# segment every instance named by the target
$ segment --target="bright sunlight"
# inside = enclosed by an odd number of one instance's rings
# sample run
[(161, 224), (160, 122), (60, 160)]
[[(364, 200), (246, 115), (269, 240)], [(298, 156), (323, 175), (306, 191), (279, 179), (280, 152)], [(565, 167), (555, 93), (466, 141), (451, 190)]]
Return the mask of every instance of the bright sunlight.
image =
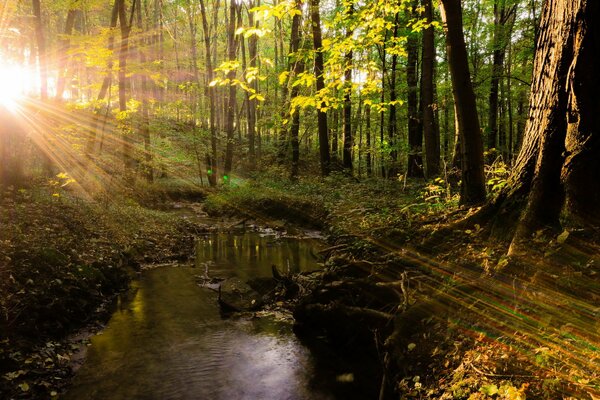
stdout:
[(12, 111), (16, 110), (20, 99), (27, 93), (31, 91), (33, 87), (35, 79), (31, 71), (15, 64), (9, 63), (11, 64), (0, 64), (0, 105), (1, 105)]

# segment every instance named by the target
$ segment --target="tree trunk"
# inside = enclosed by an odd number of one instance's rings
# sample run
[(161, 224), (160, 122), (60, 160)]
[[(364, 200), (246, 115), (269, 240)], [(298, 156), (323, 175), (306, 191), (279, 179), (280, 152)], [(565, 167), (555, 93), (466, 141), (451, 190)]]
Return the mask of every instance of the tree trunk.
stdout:
[(66, 36), (61, 41), (60, 51), (58, 65), (58, 76), (56, 88), (56, 93), (55, 97), (58, 101), (62, 100), (66, 84), (67, 72), (68, 54), (70, 46), (70, 41), (69, 36), (72, 35), (73, 30), (76, 17), (80, 11), (74, 8), (76, 2), (72, 2), (68, 11), (63, 34)]
[(422, 151), (423, 133), (421, 127), (418, 110), (419, 106), (418, 95), (418, 76), (417, 72), (418, 58), (418, 42), (414, 33), (410, 33), (407, 39), (407, 64), (406, 71), (408, 91), (407, 101), (408, 121), (408, 139), (409, 143), (408, 166), (407, 173), (409, 177), (423, 178), (424, 177)]
[[(127, 110), (127, 99), (129, 88), (129, 78), (127, 75), (127, 61), (129, 53), (129, 37), (131, 29), (130, 23), (127, 18), (126, 7), (125, 0), (119, 0), (118, 5), (118, 13), (121, 36), (119, 51), (118, 89), (119, 91), (119, 110), (124, 114)], [(123, 137), (123, 159), (126, 169), (131, 170), (133, 166), (132, 149), (132, 138), (124, 128)], [(132, 12), (134, 11), (135, 3), (132, 4)]]
[[(256, 166), (256, 126), (257, 104), (257, 100), (254, 98), (248, 98), (247, 116), (248, 118), (248, 131), (249, 151), (250, 165), (253, 170)], [(249, 64), (252, 69), (257, 69), (257, 57), (258, 39), (257, 35), (251, 35), (248, 39)], [(254, 13), (249, 11), (248, 12), (248, 24), (253, 27), (258, 27), (258, 22), (254, 23)], [(258, 92), (258, 79), (254, 79), (250, 84), (250, 87), (256, 92)], [(248, 8), (250, 11), (254, 6), (254, 1), (250, 1)]]
[[(423, 46), (421, 86), (422, 121), (425, 146), (426, 176), (432, 178), (440, 174), (440, 140), (439, 127), (436, 123), (435, 118), (435, 110), (436, 106), (435, 101), (434, 71), (435, 67), (435, 38), (434, 27), (432, 25), (423, 31)], [(433, 21), (432, 0), (424, 0), (424, 16), (429, 24)]]
[[(314, 71), (316, 78), (316, 86), (317, 92), (323, 91), (325, 87), (324, 78), (324, 63), (321, 26), (320, 17), (319, 0), (310, 0), (310, 10), (312, 26), (313, 40), (313, 46), (315, 53)], [(329, 176), (330, 168), (330, 159), (327, 122), (327, 113), (318, 106), (318, 126), (319, 148), (321, 171), (322, 176)]]
[[(98, 127), (100, 123), (100, 119), (101, 107), (95, 106), (91, 130), (86, 149), (87, 154), (92, 154), (95, 150), (98, 131)], [(112, 71), (113, 67), (113, 62), (112, 58), (109, 58), (106, 68), (106, 74), (103, 80), (102, 85), (97, 98), (98, 103), (102, 101), (107, 95), (112, 84), (113, 75)], [(111, 53), (114, 49), (114, 36), (112, 33), (112, 29), (116, 28), (118, 20), (118, 15), (120, 0), (114, 0), (110, 24), (111, 32), (108, 39), (107, 50)], [(110, 105), (110, 98), (107, 104), (107, 112)]]
[[(303, 62), (298, 52), (300, 48), (301, 36), (300, 37), (301, 17), (301, 12), (294, 14), (292, 22), (290, 42), (290, 59), (293, 60), (293, 66), (289, 66), (295, 79), (303, 70)], [(290, 140), (292, 151), (292, 156), (291, 171), (290, 175), (291, 179), (297, 179), (299, 170), (299, 140), (300, 118), (300, 109), (290, 109), (291, 114), (289, 118), (291, 122), (290, 131)], [(291, 87), (290, 96), (291, 101), (299, 95), (299, 88), (298, 85)], [(297, 1), (297, 8), (300, 12), (302, 8), (302, 1)]]
[(37, 44), (40, 81), (40, 96), (42, 100), (46, 100), (48, 96), (47, 61), (46, 44), (44, 35), (43, 24), (40, 0), (32, 0), (33, 13), (35, 17), (35, 31)]
[[(353, 144), (352, 125), (351, 121), (352, 117), (352, 104), (351, 99), (352, 83), (353, 53), (351, 49), (345, 54), (344, 79), (344, 105), (343, 109), (344, 117), (344, 135), (343, 158), (343, 165), (346, 170), (352, 172), (353, 165), (352, 154)], [(352, 17), (353, 11), (353, 4), (350, 3), (346, 12), (346, 16), (350, 20)], [(348, 41), (351, 38), (353, 33), (349, 28), (346, 37)], [(350, 21), (346, 23), (351, 23)]]
[(460, 128), (462, 182), (461, 187), (461, 204), (474, 205), (484, 202), (486, 196), (483, 157), (483, 146), (476, 106), (476, 101), (470, 77), (467, 54), (462, 25), (462, 8), (460, 0), (442, 0), (442, 12), (446, 34), (447, 49), (459, 126)]
[(217, 167), (216, 163), (217, 157), (217, 143), (216, 120), (216, 110), (215, 87), (209, 84), (214, 78), (214, 74), (212, 60), (210, 31), (207, 16), (207, 11), (205, 7), (204, 0), (199, 0), (202, 22), (204, 40), (207, 81), (205, 92), (209, 102), (209, 123), (211, 150), (207, 152), (206, 158), (207, 164), (207, 174), (210, 186), (216, 186), (217, 182)]
[[(232, 69), (227, 72), (227, 79), (229, 80), (227, 102), (225, 110), (225, 131), (227, 140), (226, 147), (226, 151), (223, 175), (224, 182), (230, 179), (230, 175), (233, 165), (234, 137), (235, 130), (234, 121), (236, 102), (236, 86), (231, 83), (236, 78), (236, 71)], [(236, 19), (237, 7), (235, 0), (230, 0), (229, 13), (229, 27), (227, 37), (228, 61), (232, 62), (236, 60), (237, 56), (237, 50), (238, 42), (235, 34), (236, 28)]]
[(366, 139), (366, 172), (368, 177), (372, 177), (372, 157), (371, 134), (371, 106), (367, 105), (365, 108), (365, 115), (366, 125), (365, 129)]
[(504, 71), (504, 63), (507, 46), (510, 40), (510, 34), (516, 11), (516, 5), (507, 9), (506, 6), (506, 0), (494, 0), (494, 22), (493, 45), (493, 55), (492, 72), (489, 99), (488, 134), (488, 162), (492, 163), (496, 156), (499, 143), (498, 133), (499, 95), (499, 88), (501, 77)]
[(493, 234), (513, 233), (513, 240), (508, 254), (518, 254), (525, 248), (521, 245), (537, 230), (545, 228), (558, 228), (560, 224), (559, 218), (563, 209), (566, 217), (584, 226), (598, 226), (600, 219), (600, 121), (597, 116), (600, 111), (600, 77), (597, 72), (600, 66), (597, 56), (600, 52), (600, 26), (596, 23), (600, 18), (600, 3), (594, 0), (584, 0), (577, 2), (566, 0), (548, 0), (542, 12), (537, 49), (534, 64), (534, 79), (531, 91), (529, 117), (526, 124), (523, 145), (506, 188), (491, 205), (496, 210)]
[[(398, 176), (399, 172), (398, 159), (398, 154), (397, 109), (396, 105), (397, 101), (397, 79), (398, 55), (394, 52), (391, 59), (391, 65), (388, 73), (389, 87), (389, 98), (390, 102), (388, 124), (388, 138), (390, 149), (390, 164), (388, 168), (388, 177), (394, 179)], [(400, 23), (399, 19), (400, 13), (396, 13), (394, 18), (393, 31), (393, 39), (395, 40), (398, 36), (399, 25)], [(418, 51), (415, 43), (414, 49), (415, 65)], [(416, 68), (415, 70), (415, 87), (416, 85)], [(409, 37), (409, 41), (415, 39)]]
[[(152, 156), (151, 145), (150, 128), (149, 123), (150, 119), (149, 112), (149, 96), (150, 92), (149, 87), (148, 76), (143, 70), (140, 77), (141, 95), (141, 109), (140, 136), (142, 137), (144, 144), (144, 161), (143, 172), (145, 177), (148, 182), (152, 182), (154, 179), (154, 175), (152, 163)], [(138, 42), (139, 49), (138, 50), (140, 62), (143, 68), (146, 65), (147, 59), (144, 48), (146, 35), (142, 34)], [(136, 16), (137, 26), (141, 32), (144, 32), (141, 5), (141, 0), (134, 0), (136, 3)]]

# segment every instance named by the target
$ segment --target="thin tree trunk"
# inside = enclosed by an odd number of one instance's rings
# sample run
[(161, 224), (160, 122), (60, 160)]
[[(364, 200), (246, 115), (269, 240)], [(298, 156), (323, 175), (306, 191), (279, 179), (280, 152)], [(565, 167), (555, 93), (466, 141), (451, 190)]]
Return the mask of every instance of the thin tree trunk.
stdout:
[(462, 8), (460, 0), (442, 0), (442, 8), (447, 39), (447, 51), (455, 96), (455, 100), (461, 136), (461, 151), (462, 159), (461, 166), (462, 172), (461, 203), (469, 205), (479, 204), (485, 201), (486, 194), (485, 185), (483, 155), (483, 146), (478, 117), (476, 110), (476, 101), (469, 72), (468, 61), (462, 26)]
[(210, 32), (204, 0), (199, 0), (202, 22), (204, 41), (206, 70), (208, 83), (205, 86), (205, 93), (209, 101), (209, 115), (210, 145), (211, 151), (207, 152), (206, 159), (207, 174), (210, 186), (216, 186), (217, 182), (217, 167), (216, 163), (217, 157), (217, 143), (216, 120), (216, 110), (215, 87), (209, 83), (214, 80), (214, 73), (212, 61)]
[[(436, 123), (435, 118), (435, 88), (434, 84), (435, 68), (435, 35), (433, 25), (423, 31), (423, 62), (421, 78), (421, 97), (423, 125), (423, 133), (425, 144), (426, 176), (430, 178), (437, 176), (440, 172), (440, 142), (439, 127)], [(432, 0), (424, 0), (424, 16), (429, 25), (433, 20)]]
[[(290, 109), (291, 114), (289, 117), (291, 121), (290, 132), (290, 140), (292, 152), (292, 157), (290, 177), (293, 180), (297, 179), (299, 171), (299, 139), (300, 117), (300, 109)], [(291, 29), (290, 46), (291, 58), (293, 58), (293, 66), (291, 69), (295, 79), (304, 69), (303, 63), (298, 52), (300, 48), (301, 34), (300, 32), (302, 12), (294, 14)], [(299, 86), (292, 86), (290, 96), (291, 101), (299, 95)], [(297, 8), (300, 12), (302, 8), (302, 1), (297, 1)]]
[[(412, 177), (419, 178), (424, 176), (423, 166), (422, 149), (423, 136), (419, 119), (418, 80), (417, 70), (418, 60), (418, 40), (413, 32), (407, 39), (407, 63), (406, 72), (408, 91), (407, 101), (408, 121), (408, 138), (409, 144), (408, 165), (407, 176)], [(389, 93), (393, 93), (392, 88)]]
[(40, 0), (32, 0), (33, 13), (35, 17), (35, 31), (36, 37), (39, 68), (40, 84), (40, 96), (42, 100), (46, 100), (48, 96), (47, 62), (46, 45), (44, 34), (43, 23)]
[[(310, 10), (312, 26), (313, 40), (313, 47), (315, 54), (314, 72), (316, 77), (316, 88), (318, 92), (323, 91), (325, 87), (324, 78), (324, 64), (322, 38), (320, 15), (319, 0), (310, 0)], [(330, 172), (330, 159), (329, 144), (327, 122), (327, 112), (320, 107), (325, 106), (322, 104), (317, 106), (319, 148), (321, 171), (322, 176), (327, 176)]]
[(58, 76), (56, 88), (56, 93), (55, 97), (58, 101), (62, 100), (66, 84), (67, 72), (68, 54), (70, 46), (70, 41), (69, 36), (72, 35), (76, 17), (80, 11), (74, 8), (74, 2), (70, 5), (65, 24), (64, 32), (65, 37), (61, 40), (60, 47), (60, 51), (58, 65)]
[[(234, 121), (236, 102), (236, 86), (229, 83), (228, 88), (227, 104), (225, 110), (225, 131), (227, 139), (223, 178), (226, 182), (229, 179), (233, 164), (234, 138), (235, 129), (234, 125)], [(227, 51), (228, 61), (235, 61), (237, 57), (237, 48), (238, 44), (235, 33), (237, 28), (236, 19), (237, 7), (235, 0), (230, 0), (229, 13), (229, 24), (227, 44), (228, 53)], [(232, 69), (227, 72), (227, 78), (231, 83), (236, 77), (236, 71)]]
[[(144, 144), (144, 176), (148, 182), (152, 182), (154, 179), (154, 175), (152, 163), (152, 159), (151, 142), (149, 120), (149, 89), (148, 78), (145, 72), (142, 72), (140, 77), (141, 95), (141, 109), (140, 136), (142, 137)], [(147, 61), (147, 57), (143, 49), (145, 42), (143, 34), (138, 42), (138, 51), (141, 65), (145, 67)], [(142, 32), (144, 31), (143, 25), (141, 5), (141, 0), (134, 0), (137, 2), (136, 11), (136, 17), (138, 29)]]
[[(93, 153), (96, 146), (96, 142), (100, 120), (101, 107), (95, 106), (92, 126), (87, 145), (87, 153), (88, 155)], [(113, 75), (112, 71), (113, 67), (113, 59), (109, 58), (106, 68), (106, 74), (103, 79), (102, 85), (97, 98), (97, 103), (100, 103), (107, 95), (112, 84)], [(108, 38), (107, 49), (111, 53), (114, 49), (114, 35), (111, 31), (117, 26), (119, 5), (121, 0), (114, 0), (110, 24), (111, 32)], [(107, 104), (107, 112), (110, 105), (110, 95)]]
[[(343, 109), (344, 117), (344, 136), (343, 159), (343, 167), (351, 173), (353, 166), (352, 153), (353, 145), (352, 122), (351, 124), (352, 114), (352, 104), (351, 99), (352, 83), (353, 53), (351, 49), (345, 54), (344, 79), (344, 105)], [(346, 12), (347, 18), (351, 19), (353, 12), (353, 4), (350, 3)], [(353, 31), (349, 29), (346, 35), (346, 39), (348, 40), (352, 37)]]

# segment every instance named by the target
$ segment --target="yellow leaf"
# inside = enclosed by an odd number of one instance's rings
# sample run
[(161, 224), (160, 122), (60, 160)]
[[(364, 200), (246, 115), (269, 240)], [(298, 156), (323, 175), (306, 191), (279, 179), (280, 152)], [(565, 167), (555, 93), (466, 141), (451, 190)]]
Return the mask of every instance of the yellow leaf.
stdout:
[(287, 71), (285, 71), (280, 74), (278, 80), (279, 78), (279, 84), (281, 85), (285, 84), (286, 81), (289, 74), (289, 72)]

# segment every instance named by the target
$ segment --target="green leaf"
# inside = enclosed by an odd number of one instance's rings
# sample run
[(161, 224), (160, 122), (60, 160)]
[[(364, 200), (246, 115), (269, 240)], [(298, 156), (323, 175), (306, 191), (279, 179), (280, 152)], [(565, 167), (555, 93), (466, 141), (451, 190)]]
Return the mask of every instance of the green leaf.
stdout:
[(480, 388), (479, 391), (484, 394), (489, 396), (493, 396), (497, 394), (499, 390), (498, 389), (497, 385), (493, 384), (488, 384), (490, 385), (485, 385)]
[(569, 232), (566, 230), (564, 230), (560, 235), (559, 234), (556, 240), (558, 244), (564, 244), (568, 238), (569, 236)]

